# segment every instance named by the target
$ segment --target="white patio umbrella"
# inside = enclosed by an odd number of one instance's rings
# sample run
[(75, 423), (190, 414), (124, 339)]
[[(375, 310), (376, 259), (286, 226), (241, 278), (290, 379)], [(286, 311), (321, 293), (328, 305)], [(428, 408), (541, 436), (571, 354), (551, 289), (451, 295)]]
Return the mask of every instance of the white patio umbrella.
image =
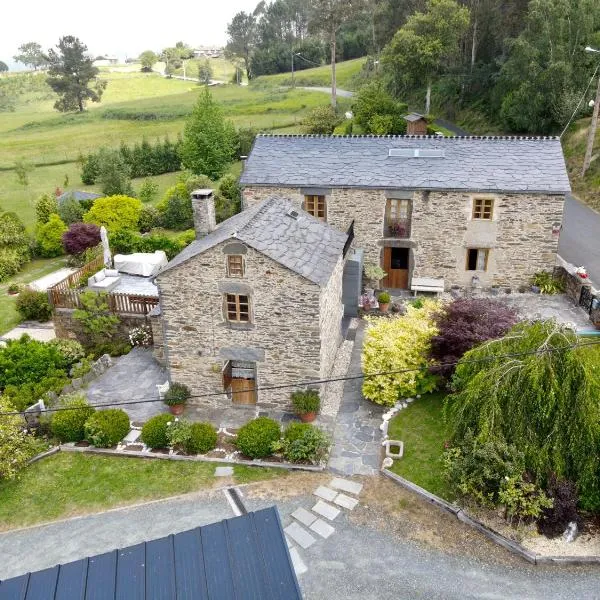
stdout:
[(110, 268), (112, 265), (112, 257), (109, 245), (108, 235), (106, 229), (103, 225), (100, 230), (101, 241), (103, 248), (103, 252), (104, 262), (105, 266)]

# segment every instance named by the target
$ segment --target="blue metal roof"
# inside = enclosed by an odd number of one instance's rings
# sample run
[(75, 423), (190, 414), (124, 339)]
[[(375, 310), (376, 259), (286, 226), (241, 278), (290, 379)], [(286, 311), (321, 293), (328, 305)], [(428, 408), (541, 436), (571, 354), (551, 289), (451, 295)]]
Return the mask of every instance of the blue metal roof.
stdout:
[(59, 204), (63, 203), (68, 199), (74, 199), (80, 202), (87, 200), (94, 200), (103, 197), (103, 195), (98, 193), (83, 191), (76, 190), (74, 191), (68, 191), (58, 196), (57, 200)]
[(20, 576), (0, 582), (0, 600), (298, 600), (302, 598), (276, 508), (272, 507), (262, 510), (137, 545)]

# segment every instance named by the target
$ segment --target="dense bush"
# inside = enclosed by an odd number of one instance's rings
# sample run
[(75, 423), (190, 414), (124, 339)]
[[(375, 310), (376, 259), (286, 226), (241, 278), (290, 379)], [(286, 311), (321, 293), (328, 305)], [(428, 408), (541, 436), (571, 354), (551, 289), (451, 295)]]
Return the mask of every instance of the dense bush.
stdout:
[(95, 411), (94, 407), (90, 406), (82, 394), (76, 394), (74, 395), (62, 398), (58, 406), (59, 410), (52, 413), (50, 424), (51, 433), (63, 443), (68, 442), (77, 442), (83, 440), (85, 436), (85, 423)]
[(554, 474), (549, 479), (547, 486), (547, 491), (548, 495), (553, 501), (553, 506), (545, 509), (538, 523), (538, 528), (541, 533), (551, 538), (559, 536), (564, 532), (570, 522), (580, 523), (581, 519), (578, 514), (577, 508), (578, 502), (578, 496), (576, 486), (573, 482), (558, 479)]
[(272, 448), (281, 451), (286, 459), (292, 462), (303, 462), (308, 461), (312, 463), (316, 463), (322, 460), (325, 456), (329, 448), (331, 442), (329, 436), (320, 429), (309, 424), (291, 423), (285, 431), (283, 439), (279, 442), (274, 442)]
[(38, 381), (23, 383), (19, 385), (9, 384), (3, 389), (3, 394), (9, 402), (19, 410), (24, 410), (34, 404), (48, 392), (52, 392), (56, 394), (60, 393), (65, 386), (70, 382), (66, 372), (56, 371), (42, 377)]
[(564, 291), (564, 285), (561, 280), (553, 276), (553, 274), (547, 271), (542, 271), (535, 273), (531, 280), (531, 284), (539, 288), (540, 293), (551, 295), (560, 293)]
[(95, 223), (83, 223), (77, 222), (71, 224), (68, 230), (62, 235), (62, 242), (65, 252), (72, 255), (79, 255), (91, 248), (98, 246), (101, 242), (100, 229)]
[(87, 344), (92, 348), (96, 347), (93, 354), (103, 353), (97, 348), (108, 343), (112, 343), (117, 332), (120, 319), (109, 311), (107, 296), (105, 292), (97, 293), (92, 291), (82, 292), (79, 297), (80, 307), (73, 312), (73, 319), (77, 321), (81, 324), (83, 331), (87, 337)]
[(39, 225), (36, 236), (37, 246), (37, 250), (40, 256), (48, 258), (59, 256), (63, 254), (63, 247), (62, 240), (63, 236), (67, 231), (67, 227), (57, 214), (51, 214), (46, 223)]
[(36, 220), (38, 224), (43, 224), (48, 222), (51, 214), (56, 214), (58, 211), (58, 204), (55, 195), (46, 193), (39, 196), (35, 203)]
[(72, 197), (66, 197), (60, 204), (57, 211), (64, 224), (69, 225), (83, 221), (83, 216), (86, 210), (80, 201)]
[[(600, 508), (600, 481), (598, 477), (598, 449), (600, 442), (600, 380), (597, 375), (600, 362), (599, 347), (576, 347), (578, 339), (574, 331), (552, 321), (516, 324), (503, 339), (489, 341), (466, 353), (457, 366), (453, 380), (454, 394), (449, 398), (447, 413), (451, 434), (458, 444), (469, 430), (483, 443), (490, 439), (503, 439), (523, 452), (525, 470), (532, 475), (536, 484), (542, 485), (550, 472), (577, 484), (582, 507), (592, 510)], [(508, 361), (506, 355), (515, 356)]]
[(363, 393), (366, 398), (382, 405), (393, 406), (399, 399), (433, 391), (438, 383), (436, 376), (429, 371), (428, 355), (432, 338), (437, 332), (433, 317), (439, 306), (437, 302), (430, 300), (425, 300), (420, 308), (408, 305), (406, 315), (384, 319), (371, 319), (366, 332), (362, 358), (363, 373), (387, 373), (366, 377), (363, 384)]
[(356, 96), (353, 106), (354, 119), (364, 132), (380, 135), (393, 134), (402, 134), (406, 132), (406, 123), (403, 117), (407, 109), (407, 105), (397, 102), (385, 89), (381, 82), (376, 81), (367, 84), (360, 88)]
[(105, 226), (110, 233), (125, 229), (137, 229), (142, 207), (141, 200), (122, 195), (113, 195), (95, 200), (93, 206), (84, 216), (84, 223), (93, 223), (99, 226)]
[(190, 194), (185, 184), (179, 183), (168, 189), (163, 198), (157, 207), (161, 213), (164, 226), (170, 229), (183, 230), (188, 229), (194, 226), (193, 219), (193, 214)]
[[(35, 453), (35, 445), (33, 437), (27, 434), (24, 428), (24, 421), (22, 417), (18, 415), (6, 416), (0, 417), (0, 482), (4, 480), (9, 480), (15, 478), (20, 470), (26, 466), (27, 462)], [(9, 403), (7, 399), (0, 396), (0, 412), (14, 412), (15, 407)]]
[(18, 272), (23, 265), (30, 259), (30, 240), (26, 232), (25, 227), (16, 214), (9, 212), (0, 212), (0, 281), (5, 279)]
[(236, 441), (236, 445), (243, 454), (251, 458), (262, 458), (271, 455), (273, 443), (280, 439), (281, 433), (279, 424), (275, 421), (266, 417), (260, 417), (247, 423), (240, 428)]
[(125, 411), (118, 409), (104, 409), (96, 412), (89, 417), (85, 424), (85, 438), (92, 444), (97, 447), (106, 448), (114, 446), (126, 436), (130, 429), (130, 423), (128, 415)]
[(241, 128), (237, 130), (237, 157), (245, 156), (249, 155), (253, 144), (257, 134), (257, 130), (250, 128)]
[(502, 337), (517, 321), (517, 314), (503, 302), (486, 299), (458, 299), (442, 307), (435, 317), (438, 332), (431, 340), (430, 358), (437, 363), (435, 371), (447, 377), (454, 372), (456, 362), (469, 350), (485, 341)]
[(47, 292), (38, 291), (27, 288), (23, 288), (16, 300), (16, 308), (24, 320), (33, 320), (45, 322), (51, 319), (52, 313), (52, 309), (49, 303)]
[(137, 193), (137, 197), (144, 203), (152, 202), (156, 196), (158, 192), (159, 187), (151, 178), (146, 178), (142, 183)]
[(169, 445), (168, 432), (170, 425), (174, 423), (174, 417), (169, 414), (160, 414), (151, 418), (143, 425), (141, 433), (141, 439), (144, 444), (151, 448), (164, 448)]
[(161, 226), (163, 222), (163, 218), (161, 212), (155, 206), (143, 206), (140, 215), (138, 226), (140, 231), (144, 233)]
[(150, 234), (143, 235), (127, 230), (122, 230), (117, 232), (111, 236), (111, 249), (115, 253), (153, 252), (157, 250), (164, 250), (169, 260), (175, 256), (195, 239), (195, 232), (193, 229), (182, 232), (174, 237), (161, 233), (160, 230), (155, 231)]
[(326, 105), (322, 106), (316, 107), (309, 112), (303, 120), (302, 125), (305, 132), (310, 134), (331, 135), (336, 127), (341, 123), (342, 119), (331, 105)]
[(184, 447), (187, 454), (205, 454), (216, 447), (218, 438), (216, 429), (210, 423), (201, 422), (197, 423), (193, 423), (190, 428), (190, 437)]
[(64, 358), (68, 367), (76, 363), (86, 356), (82, 345), (77, 341), (68, 339), (57, 338), (47, 343), (56, 348)]

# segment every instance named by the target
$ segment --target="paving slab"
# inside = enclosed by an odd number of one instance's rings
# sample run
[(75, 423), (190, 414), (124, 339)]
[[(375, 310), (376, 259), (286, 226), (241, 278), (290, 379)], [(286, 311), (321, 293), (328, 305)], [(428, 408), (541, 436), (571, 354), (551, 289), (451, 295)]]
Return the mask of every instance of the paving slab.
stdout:
[(234, 472), (234, 471), (233, 467), (229, 466), (224, 466), (226, 467), (216, 467), (215, 472), (215, 476), (218, 477), (222, 477), (233, 476)]
[(297, 548), (293, 547), (290, 550), (290, 555), (292, 562), (296, 575), (300, 575), (305, 573), (308, 569), (300, 556), (299, 552), (298, 552)]
[(304, 525), (308, 527), (318, 518), (311, 512), (302, 507), (300, 507), (292, 513), (292, 517)]
[(318, 534), (322, 537), (326, 539), (335, 532), (335, 528), (330, 525), (321, 519), (317, 519), (310, 527), (311, 530)]
[(338, 478), (334, 478), (329, 485), (332, 488), (344, 491), (355, 495), (359, 495), (362, 489), (363, 485), (357, 482), (351, 481), (346, 479)]
[(320, 500), (313, 506), (312, 511), (330, 520), (334, 520), (339, 514), (340, 510), (329, 504), (321, 500)]
[(331, 489), (325, 486), (319, 486), (313, 494), (325, 500), (329, 501), (333, 501), (337, 494), (337, 491)]
[(139, 430), (133, 429), (135, 430), (131, 430), (123, 440), (125, 442), (132, 443), (136, 441), (137, 441), (141, 434), (141, 430)]
[(334, 500), (334, 503), (345, 508), (349, 510), (353, 510), (358, 504), (358, 500), (342, 493), (339, 493)]
[(295, 522), (294, 522), (287, 526), (284, 530), (287, 535), (302, 548), (306, 549), (313, 545), (317, 540), (305, 529)]

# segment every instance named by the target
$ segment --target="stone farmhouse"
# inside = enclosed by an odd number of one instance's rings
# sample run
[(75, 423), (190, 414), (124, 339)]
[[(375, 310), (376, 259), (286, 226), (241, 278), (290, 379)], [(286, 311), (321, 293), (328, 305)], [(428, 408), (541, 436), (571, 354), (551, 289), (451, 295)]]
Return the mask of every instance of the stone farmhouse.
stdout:
[(282, 408), (289, 404), (290, 389), (257, 391), (256, 387), (267, 388), (285, 383), (322, 379), (330, 373), (341, 338), (342, 306), (342, 278), (347, 236), (321, 220), (295, 207), (290, 200), (271, 196), (215, 227), (214, 199), (211, 190), (198, 190), (191, 195), (198, 239), (180, 253), (155, 278), (160, 294), (160, 317), (152, 317), (155, 345), (162, 346), (164, 361), (169, 369), (170, 379), (188, 385), (194, 394), (223, 391), (224, 394), (193, 401), (206, 406), (220, 407), (232, 404), (258, 404), (264, 408)]
[(388, 275), (380, 284), (389, 289), (409, 289), (414, 278), (435, 278), (446, 287), (517, 287), (528, 282), (536, 271), (554, 269), (565, 195), (571, 191), (559, 138), (512, 137), (344, 136), (262, 135), (257, 137), (242, 174), (243, 207), (247, 209), (273, 196), (289, 199), (296, 206), (344, 232), (354, 223), (354, 247), (364, 249), (364, 261), (381, 265)]

